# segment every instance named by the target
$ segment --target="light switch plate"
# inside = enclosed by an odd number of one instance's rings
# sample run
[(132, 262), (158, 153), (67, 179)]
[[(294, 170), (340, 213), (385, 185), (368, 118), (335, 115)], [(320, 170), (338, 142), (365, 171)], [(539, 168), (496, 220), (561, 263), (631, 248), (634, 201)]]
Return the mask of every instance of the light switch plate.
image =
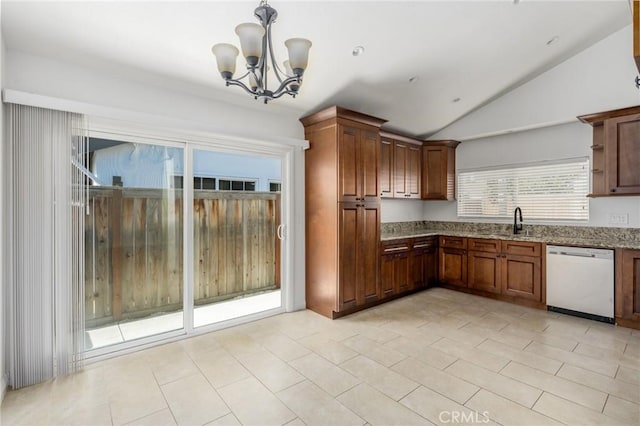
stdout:
[(611, 225), (627, 225), (629, 222), (629, 214), (627, 213), (612, 213), (608, 215), (608, 224)]

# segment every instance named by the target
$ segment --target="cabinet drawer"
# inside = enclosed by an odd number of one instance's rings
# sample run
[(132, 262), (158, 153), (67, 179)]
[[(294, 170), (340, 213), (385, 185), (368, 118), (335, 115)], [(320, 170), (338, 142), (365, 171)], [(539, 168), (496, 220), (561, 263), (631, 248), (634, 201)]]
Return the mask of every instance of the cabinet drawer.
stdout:
[(522, 241), (502, 241), (502, 252), (506, 254), (540, 257), (541, 255), (541, 243)]
[(439, 241), (440, 247), (456, 248), (461, 249), (467, 249), (467, 238), (463, 237), (441, 236)]
[(473, 251), (487, 252), (494, 253), (498, 253), (501, 247), (500, 245), (500, 241), (496, 240), (488, 239), (482, 239), (468, 238), (468, 250)]
[(412, 240), (412, 249), (417, 250), (423, 250), (428, 249), (437, 248), (438, 244), (437, 237), (430, 237), (426, 238), (417, 238)]
[(381, 244), (381, 254), (384, 255), (406, 252), (410, 250), (410, 241), (405, 239), (401, 240), (397, 240), (383, 241)]

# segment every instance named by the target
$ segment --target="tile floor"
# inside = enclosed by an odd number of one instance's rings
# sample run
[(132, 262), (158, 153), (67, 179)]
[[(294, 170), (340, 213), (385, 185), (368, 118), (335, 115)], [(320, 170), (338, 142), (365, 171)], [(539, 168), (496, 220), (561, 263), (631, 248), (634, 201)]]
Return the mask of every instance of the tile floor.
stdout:
[[(94, 349), (134, 340), (174, 330), (183, 329), (183, 312), (179, 311), (136, 320), (124, 321), (116, 324), (104, 326), (87, 330), (87, 349)], [(281, 306), (281, 290), (274, 290), (201, 306), (194, 307), (194, 326), (199, 327), (217, 323), (244, 316), (278, 308)]]
[(640, 425), (640, 332), (558, 314), (535, 310), (442, 289), (431, 289), (333, 322), (310, 311), (285, 314), (89, 365), (80, 373), (6, 394), (0, 413), (2, 425), (205, 425), (347, 425), (474, 424), (533, 425), (560, 424), (583, 425)]

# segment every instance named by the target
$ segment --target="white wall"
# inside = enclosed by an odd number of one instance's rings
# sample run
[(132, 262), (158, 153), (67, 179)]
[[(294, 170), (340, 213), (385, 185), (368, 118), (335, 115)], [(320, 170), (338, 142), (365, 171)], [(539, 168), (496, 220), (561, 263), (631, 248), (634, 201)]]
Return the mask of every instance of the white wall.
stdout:
[[(457, 171), (476, 168), (502, 165), (590, 156), (590, 146), (592, 142), (592, 128), (575, 120), (574, 123), (561, 125), (462, 142), (456, 150)], [(604, 197), (590, 199), (590, 215), (589, 226), (614, 226), (608, 222), (608, 214), (629, 214), (629, 224), (616, 226), (640, 228), (640, 197), (635, 197)], [(436, 202), (426, 201), (423, 212), (425, 220), (436, 220), (457, 221), (456, 202)], [(523, 214), (526, 221), (526, 210)]]
[[(304, 139), (304, 130), (298, 119), (301, 113), (279, 105), (275, 102), (265, 105), (250, 98), (239, 98), (233, 103), (229, 101), (230, 95), (217, 95), (214, 89), (200, 88), (200, 95), (170, 89), (170, 82), (163, 86), (131, 80), (119, 75), (112, 75), (88, 65), (84, 67), (9, 49), (6, 54), (6, 74), (3, 88), (128, 111), (129, 120), (147, 124), (161, 124), (168, 127), (205, 131), (217, 134), (225, 134), (256, 139), (289, 138)], [(149, 81), (160, 82), (157, 77)], [(212, 71), (212, 78), (218, 78)], [(111, 116), (116, 119), (125, 117)]]
[(574, 121), (576, 116), (640, 104), (640, 92), (635, 88), (634, 79), (638, 74), (632, 54), (632, 29), (630, 24), (564, 62), (481, 108), (460, 119), (431, 137), (431, 139), (454, 139), (461, 140), (476, 139), (481, 136), (514, 130), (519, 130)]
[(412, 221), (419, 221), (424, 220), (423, 214), (423, 201), (419, 200), (393, 199), (381, 199), (381, 223)]

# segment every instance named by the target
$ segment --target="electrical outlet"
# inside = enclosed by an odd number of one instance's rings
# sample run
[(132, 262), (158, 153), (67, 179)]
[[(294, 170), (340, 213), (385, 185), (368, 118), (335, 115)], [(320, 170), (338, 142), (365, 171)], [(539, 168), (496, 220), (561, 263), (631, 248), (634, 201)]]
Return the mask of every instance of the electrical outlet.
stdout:
[(627, 225), (629, 222), (629, 214), (627, 213), (613, 213), (608, 215), (608, 224), (611, 225)]

